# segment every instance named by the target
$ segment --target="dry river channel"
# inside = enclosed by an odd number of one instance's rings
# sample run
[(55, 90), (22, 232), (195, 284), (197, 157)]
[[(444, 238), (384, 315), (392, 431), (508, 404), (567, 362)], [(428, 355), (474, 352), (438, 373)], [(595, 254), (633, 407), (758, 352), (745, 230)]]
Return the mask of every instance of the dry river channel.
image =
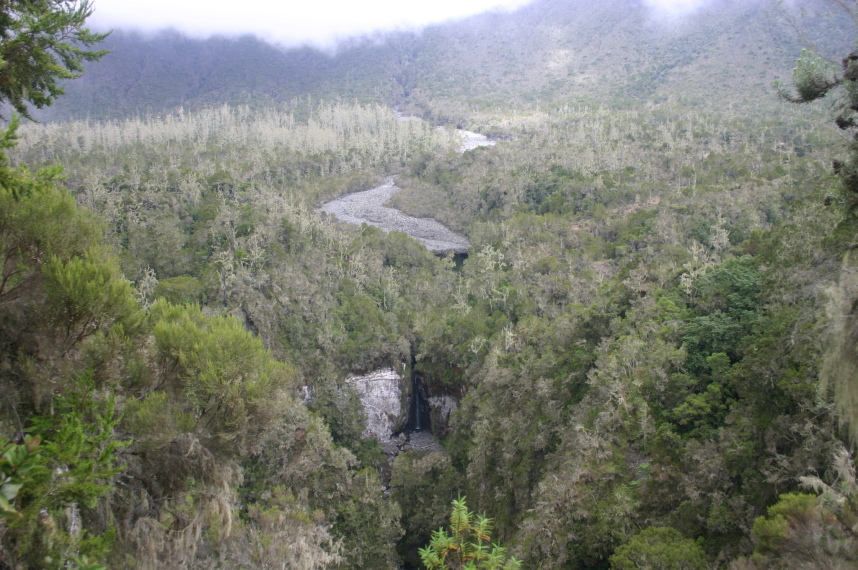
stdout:
[[(385, 231), (401, 231), (420, 241), (433, 253), (442, 254), (447, 252), (464, 253), (471, 247), (466, 237), (458, 234), (431, 218), (417, 218), (409, 216), (396, 209), (384, 206), (399, 189), (395, 184), (393, 177), (389, 177), (382, 186), (368, 190), (351, 193), (323, 205), (319, 210), (332, 214), (342, 221), (359, 225), (364, 223), (378, 227)], [(465, 152), (481, 146), (494, 146), (496, 142), (482, 135), (468, 131), (458, 130), (462, 137), (460, 152)]]

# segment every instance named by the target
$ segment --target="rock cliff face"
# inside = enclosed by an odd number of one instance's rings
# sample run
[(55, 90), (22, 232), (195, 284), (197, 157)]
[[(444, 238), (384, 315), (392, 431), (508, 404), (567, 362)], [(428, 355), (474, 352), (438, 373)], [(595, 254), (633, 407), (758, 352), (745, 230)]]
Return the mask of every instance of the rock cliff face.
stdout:
[(458, 409), (459, 402), (453, 395), (435, 395), (429, 397), (430, 419), (433, 431), (438, 437), (445, 437), (449, 431), (449, 423), (452, 413)]
[(380, 442), (390, 442), (393, 433), (401, 429), (407, 417), (407, 408), (403, 405), (402, 396), (402, 376), (391, 368), (385, 368), (363, 375), (349, 375), (346, 380), (358, 395), (366, 413), (367, 421), (364, 436), (375, 439)]
[[(394, 459), (402, 452), (412, 452), (424, 454), (436, 452), (446, 453), (436, 437), (429, 429), (429, 417), (425, 421), (426, 425), (421, 428), (414, 429), (413, 420), (409, 423), (409, 410), (414, 414), (414, 400), (415, 390), (419, 389), (414, 378), (409, 382), (392, 368), (388, 368), (361, 375), (348, 375), (345, 380), (355, 391), (359, 398), (366, 414), (366, 425), (364, 436), (377, 440), (387, 460), (380, 467), (381, 478), (385, 488), (389, 484), (392, 473)], [(432, 397), (426, 402), (432, 425), (437, 421), (446, 434), (450, 414), (458, 407), (458, 402), (454, 397), (446, 395)]]

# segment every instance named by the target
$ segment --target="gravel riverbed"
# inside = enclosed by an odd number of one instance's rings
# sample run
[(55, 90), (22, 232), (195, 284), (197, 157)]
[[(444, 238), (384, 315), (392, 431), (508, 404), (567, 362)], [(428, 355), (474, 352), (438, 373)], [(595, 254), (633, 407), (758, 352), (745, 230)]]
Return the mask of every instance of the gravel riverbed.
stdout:
[(497, 141), (492, 140), (484, 135), (474, 132), (463, 130), (458, 130), (462, 137), (462, 142), (460, 148), (461, 153), (483, 146), (493, 146), (497, 144)]
[(393, 178), (388, 178), (382, 186), (369, 190), (352, 193), (330, 202), (321, 207), (321, 211), (332, 214), (342, 221), (359, 225), (365, 223), (378, 227), (386, 231), (398, 231), (403, 232), (419, 240), (431, 251), (435, 253), (455, 252), (462, 253), (469, 249), (470, 244), (466, 238), (454, 232), (435, 220), (428, 218), (415, 218), (383, 205), (400, 189), (394, 185)]
[[(365, 223), (378, 227), (386, 231), (399, 231), (419, 240), (433, 253), (465, 253), (470, 247), (470, 243), (464, 236), (457, 234), (435, 220), (428, 218), (414, 218), (395, 209), (384, 206), (398, 189), (392, 177), (387, 179), (383, 185), (373, 189), (352, 193), (322, 205), (320, 211), (332, 214), (342, 221), (359, 225)], [(469, 131), (459, 130), (462, 140), (460, 152), (465, 152), (483, 146), (492, 146), (497, 143), (481, 134)], [(419, 120), (421, 119), (401, 116), (399, 120)]]

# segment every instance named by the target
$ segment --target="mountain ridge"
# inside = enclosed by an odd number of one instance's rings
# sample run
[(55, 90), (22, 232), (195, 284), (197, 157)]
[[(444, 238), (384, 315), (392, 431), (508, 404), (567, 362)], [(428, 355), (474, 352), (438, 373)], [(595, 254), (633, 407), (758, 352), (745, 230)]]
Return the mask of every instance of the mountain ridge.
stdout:
[(453, 124), (466, 119), (473, 108), (524, 106), (556, 101), (597, 102), (610, 98), (613, 102), (657, 100), (682, 92), (684, 97), (714, 104), (720, 99), (741, 104), (750, 97), (757, 104), (774, 80), (786, 78), (799, 52), (799, 43), (776, 23), (763, 2), (741, 3), (727, 0), (711, 3), (681, 20), (658, 20), (642, 2), (631, 0), (598, 5), (581, 1), (541, 0), (511, 13), (489, 13), (446, 24), (432, 25), (419, 33), (399, 32), (347, 40), (333, 53), (310, 47), (282, 48), (253, 37), (192, 39), (170, 30), (149, 36), (123, 31), (114, 32), (104, 45), (113, 51), (100, 62), (88, 65), (84, 77), (66, 85), (66, 95), (53, 107), (36, 113), (38, 120), (120, 117), (131, 114), (159, 113), (182, 106), (196, 108), (225, 103), (259, 105), (283, 103), (301, 97), (332, 98), (383, 103)]

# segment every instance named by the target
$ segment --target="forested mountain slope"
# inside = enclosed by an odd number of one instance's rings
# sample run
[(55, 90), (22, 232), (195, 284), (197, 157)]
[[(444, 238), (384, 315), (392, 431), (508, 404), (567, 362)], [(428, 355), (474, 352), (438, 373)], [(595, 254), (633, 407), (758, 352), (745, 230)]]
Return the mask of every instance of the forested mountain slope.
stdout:
[(181, 106), (193, 108), (224, 103), (257, 105), (285, 101), (304, 95), (353, 98), (380, 101), (390, 100), (392, 93), (390, 77), (396, 61), (392, 48), (359, 42), (356, 46), (335, 57), (311, 48), (284, 50), (249, 36), (234, 39), (218, 38), (197, 41), (169, 31), (147, 36), (116, 30), (103, 44), (113, 52), (110, 57), (90, 66), (82, 80), (67, 83), (67, 95), (54, 107), (45, 110), (40, 117), (47, 119), (69, 117), (112, 118), (134, 113), (158, 113)]
[[(787, 79), (798, 53), (799, 41), (773, 14), (771, 3), (719, 0), (682, 18), (668, 18), (635, 0), (593, 3), (580, 0), (540, 0), (516, 12), (480, 15), (455, 23), (432, 26), (420, 33), (404, 32), (344, 42), (333, 52), (309, 47), (282, 49), (250, 37), (194, 40), (169, 31), (150, 37), (118, 30), (103, 44), (114, 51), (109, 58), (89, 65), (85, 77), (67, 84), (67, 95), (40, 116), (47, 119), (119, 116), (130, 113), (160, 112), (180, 106), (192, 108), (220, 103), (257, 105), (289, 101), (299, 95), (386, 103), (417, 113), (431, 113), (439, 120), (463, 121), (473, 109), (544, 104), (556, 100), (585, 103), (608, 100), (623, 105), (678, 96), (708, 106), (769, 105), (772, 80)], [(851, 41), (843, 21), (832, 19), (810, 31), (811, 37), (823, 36), (830, 52), (841, 54)]]
[(667, 18), (637, 2), (541, 1), (528, 6), (514, 15), (481, 16), (452, 26), (428, 29), (416, 68), (425, 70), (416, 81), (418, 87), (427, 93), (427, 99), (443, 98), (487, 104), (530, 103), (569, 98), (587, 103), (606, 99), (619, 102), (645, 101), (677, 95), (713, 105), (743, 101), (739, 95), (766, 91), (773, 78), (793, 67), (796, 40), (771, 20), (767, 4), (758, 2), (715, 2), (683, 18)]

